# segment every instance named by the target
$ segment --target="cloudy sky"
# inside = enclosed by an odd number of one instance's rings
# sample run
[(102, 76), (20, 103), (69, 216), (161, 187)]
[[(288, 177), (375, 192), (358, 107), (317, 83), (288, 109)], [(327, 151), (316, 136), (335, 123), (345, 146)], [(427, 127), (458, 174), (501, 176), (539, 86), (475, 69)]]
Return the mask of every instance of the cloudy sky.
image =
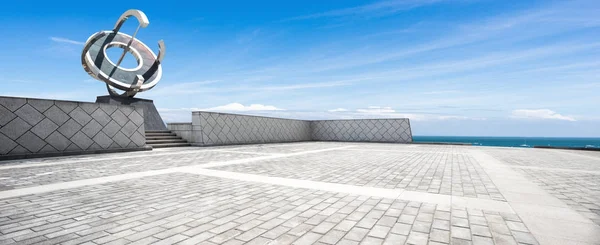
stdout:
[[(121, 13), (130, 8), (140, 9), (148, 15), (151, 24), (139, 32), (138, 38), (156, 51), (158, 40), (164, 39), (168, 51), (163, 64), (164, 77), (153, 90), (139, 94), (138, 97), (153, 99), (166, 122), (191, 121), (191, 110), (212, 110), (307, 119), (409, 117), (415, 135), (559, 136), (600, 137), (600, 17), (600, 1), (401, 0), (375, 1), (340, 0), (328, 1), (215, 1), (185, 6), (175, 1), (146, 1), (125, 1), (117, 6), (100, 6), (94, 1), (36, 3), (36, 9), (25, 1), (14, 1), (0, 9), (0, 90), (0, 95), (90, 101), (107, 93), (102, 82), (91, 79), (79, 64), (82, 45), (94, 32), (111, 29)], [(139, 23), (131, 18), (121, 31), (132, 34)], [(124, 65), (134, 66), (133, 57), (127, 57)], [(111, 58), (120, 53), (115, 49)]]

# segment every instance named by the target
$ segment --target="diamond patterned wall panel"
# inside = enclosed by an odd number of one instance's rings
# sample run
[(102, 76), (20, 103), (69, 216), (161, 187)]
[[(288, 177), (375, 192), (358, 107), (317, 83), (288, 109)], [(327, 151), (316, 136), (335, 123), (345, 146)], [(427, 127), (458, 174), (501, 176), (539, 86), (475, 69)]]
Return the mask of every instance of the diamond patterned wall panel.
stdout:
[(311, 121), (311, 139), (319, 141), (345, 141), (368, 142), (381, 142), (408, 143), (412, 142), (412, 135), (409, 119), (358, 119), (354, 120), (333, 120)]
[(339, 120), (306, 121), (243, 115), (207, 112), (192, 112), (192, 123), (169, 123), (168, 128), (195, 145), (222, 145), (233, 144), (291, 142), (312, 140), (321, 141), (339, 141), (407, 143), (412, 142), (412, 135), (409, 119), (373, 119)]
[(195, 122), (200, 124), (201, 132), (201, 142), (192, 142), (198, 145), (219, 145), (238, 144), (261, 143), (292, 142), (310, 140), (310, 122), (306, 121), (243, 115), (230, 114), (207, 112), (194, 113), (193, 116), (199, 117)]
[(0, 156), (37, 153), (93, 150), (115, 148), (134, 148), (146, 146), (144, 133), (143, 109), (130, 106), (121, 106), (81, 102), (48, 100), (24, 98), (4, 97), (0, 96)]

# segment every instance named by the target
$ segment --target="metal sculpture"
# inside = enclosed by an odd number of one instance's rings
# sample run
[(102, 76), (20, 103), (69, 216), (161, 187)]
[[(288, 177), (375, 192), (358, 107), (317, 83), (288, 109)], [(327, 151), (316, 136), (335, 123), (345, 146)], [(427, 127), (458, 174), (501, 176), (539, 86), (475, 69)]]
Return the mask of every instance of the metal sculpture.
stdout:
[[(140, 29), (149, 26), (149, 21), (145, 14), (140, 10), (130, 9), (123, 13), (119, 18), (112, 31), (101, 31), (90, 36), (86, 42), (83, 50), (81, 59), (84, 70), (91, 76), (96, 79), (105, 82), (108, 91), (111, 96), (133, 97), (139, 92), (145, 91), (154, 87), (162, 77), (162, 68), (161, 64), (165, 54), (165, 46), (163, 40), (158, 41), (159, 51), (158, 56), (154, 54), (151, 49), (135, 37)], [(135, 32), (132, 36), (119, 32), (121, 27), (127, 19), (132, 16), (138, 19), (139, 24)], [(127, 52), (133, 55), (137, 61), (138, 66), (132, 69), (127, 69), (119, 66), (123, 60)], [(118, 47), (123, 49), (123, 52), (119, 59), (116, 63), (110, 60), (107, 55), (106, 50), (112, 47)], [(114, 88), (126, 91), (121, 94), (117, 93)]]

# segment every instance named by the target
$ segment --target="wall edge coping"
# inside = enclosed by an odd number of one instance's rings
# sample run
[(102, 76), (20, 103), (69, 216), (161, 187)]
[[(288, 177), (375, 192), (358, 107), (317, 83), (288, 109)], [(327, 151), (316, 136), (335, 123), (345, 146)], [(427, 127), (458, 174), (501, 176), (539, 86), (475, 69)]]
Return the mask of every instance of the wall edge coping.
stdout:
[(253, 115), (241, 114), (222, 112), (203, 111), (192, 111), (192, 115), (196, 114), (205, 113), (221, 114), (228, 115), (242, 116), (257, 117), (273, 119), (287, 120), (300, 121), (310, 121), (308, 120), (297, 119), (285, 118), (276, 117), (257, 115)]
[[(104, 103), (87, 102), (83, 101), (65, 100), (53, 99), (49, 99), (30, 97), (20, 97), (8, 96), (4, 96), (0, 95), (0, 98), (17, 99), (36, 100), (55, 101), (64, 102), (68, 102), (82, 104), (92, 104), (99, 105)], [(125, 107), (130, 107), (135, 109), (137, 107), (130, 105), (122, 105), (110, 104), (118, 107), (122, 106)], [(109, 104), (105, 104), (108, 105), (110, 105)]]
[[(192, 115), (196, 114), (205, 113), (223, 114), (226, 115), (247, 116), (252, 117), (258, 117), (274, 119), (288, 120), (301, 121), (309, 122), (330, 121), (348, 121), (369, 120), (405, 120), (410, 121), (410, 118), (369, 118), (347, 119), (324, 119), (312, 120), (298, 119), (286, 118), (269, 116), (255, 115), (240, 114), (225, 112), (202, 111), (192, 111)], [(186, 124), (183, 122), (175, 122), (173, 123), (166, 123), (169, 124)]]

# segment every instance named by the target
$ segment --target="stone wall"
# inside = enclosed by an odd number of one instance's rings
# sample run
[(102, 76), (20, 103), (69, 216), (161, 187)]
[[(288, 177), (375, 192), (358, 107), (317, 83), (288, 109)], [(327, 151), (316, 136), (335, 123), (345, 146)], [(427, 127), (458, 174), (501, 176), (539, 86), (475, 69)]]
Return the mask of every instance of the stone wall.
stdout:
[(128, 149), (141, 148), (145, 146), (143, 109), (129, 106), (53, 100), (7, 97), (0, 96), (0, 159), (18, 155), (29, 156), (39, 154), (53, 155), (51, 153), (84, 152), (99, 152), (103, 150)]
[(314, 140), (319, 141), (344, 141), (408, 143), (413, 142), (409, 119), (372, 119), (308, 121), (244, 115), (197, 111), (192, 113), (192, 123), (168, 123), (168, 129), (195, 145), (217, 145), (263, 143), (293, 142)]
[(381, 142), (404, 143), (408, 143), (412, 142), (412, 134), (409, 119), (354, 119), (352, 120), (323, 120), (311, 122), (311, 136), (312, 140), (323, 141), (370, 142)]
[(171, 131), (179, 136), (183, 139), (189, 142), (193, 142), (192, 125), (192, 123), (169, 123), (167, 128)]
[(217, 145), (240, 144), (263, 143), (291, 142), (304, 141), (310, 140), (310, 122), (306, 121), (265, 117), (209, 112), (192, 112), (192, 144), (197, 145)]

